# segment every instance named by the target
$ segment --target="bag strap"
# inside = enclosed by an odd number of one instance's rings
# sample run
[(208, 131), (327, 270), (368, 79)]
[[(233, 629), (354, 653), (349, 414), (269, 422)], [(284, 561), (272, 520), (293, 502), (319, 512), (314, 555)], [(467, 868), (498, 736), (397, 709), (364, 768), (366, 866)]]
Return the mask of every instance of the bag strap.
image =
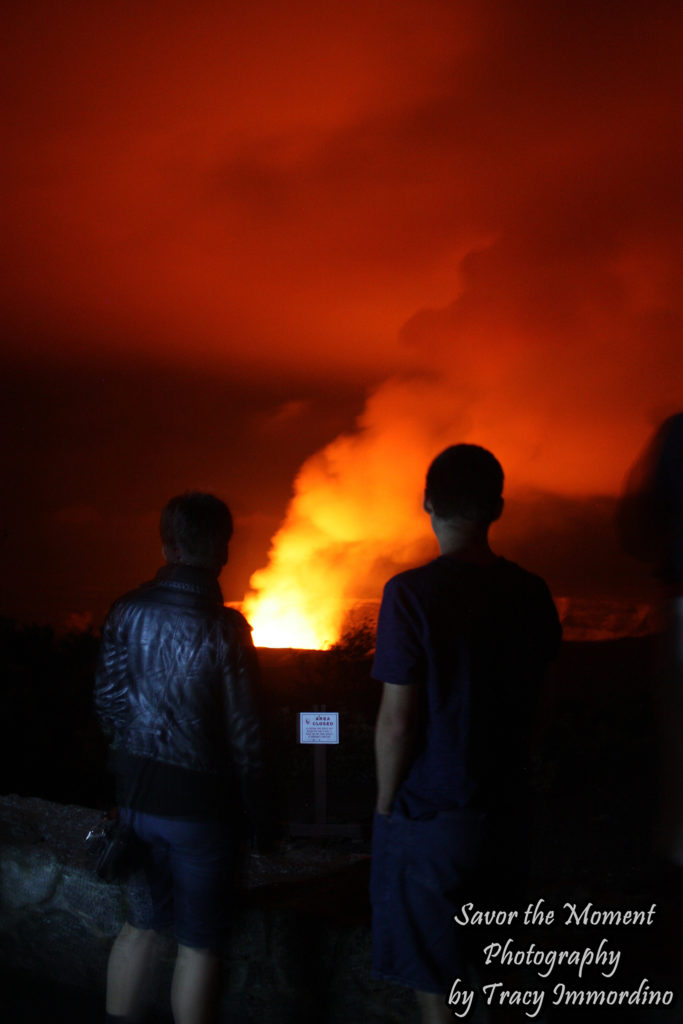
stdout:
[(138, 769), (131, 774), (131, 781), (127, 795), (124, 799), (122, 806), (127, 807), (132, 807), (133, 800), (138, 796), (141, 789), (143, 777), (148, 764), (147, 759), (139, 759)]

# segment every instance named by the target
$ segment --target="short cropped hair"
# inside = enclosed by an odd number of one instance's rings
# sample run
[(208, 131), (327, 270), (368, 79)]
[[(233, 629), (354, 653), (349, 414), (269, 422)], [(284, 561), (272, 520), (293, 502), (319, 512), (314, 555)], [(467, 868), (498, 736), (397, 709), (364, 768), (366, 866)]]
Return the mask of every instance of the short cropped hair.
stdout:
[(492, 453), (480, 446), (468, 444), (457, 444), (446, 449), (433, 460), (427, 472), (425, 496), (429, 501), (434, 512), (438, 517), (446, 520), (458, 517), (481, 524), (489, 524), (500, 516), (504, 475), (501, 465)]
[(225, 563), (227, 556), (227, 545), (233, 533), (233, 521), (230, 511), (225, 503), (213, 495), (199, 492), (188, 492), (172, 498), (162, 510), (160, 524), (160, 534), (170, 562), (219, 570)]

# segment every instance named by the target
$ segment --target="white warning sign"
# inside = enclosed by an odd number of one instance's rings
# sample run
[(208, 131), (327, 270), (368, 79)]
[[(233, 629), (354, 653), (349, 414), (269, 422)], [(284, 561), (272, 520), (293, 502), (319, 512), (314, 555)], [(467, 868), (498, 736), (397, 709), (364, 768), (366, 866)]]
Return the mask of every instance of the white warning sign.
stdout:
[(305, 712), (300, 714), (299, 743), (304, 744), (339, 744), (339, 713), (331, 712)]

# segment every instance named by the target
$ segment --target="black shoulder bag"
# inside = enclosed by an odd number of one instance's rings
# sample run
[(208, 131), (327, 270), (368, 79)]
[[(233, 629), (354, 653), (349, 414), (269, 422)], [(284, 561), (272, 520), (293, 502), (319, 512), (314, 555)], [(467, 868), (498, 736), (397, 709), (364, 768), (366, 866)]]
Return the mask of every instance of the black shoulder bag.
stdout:
[[(147, 846), (137, 835), (131, 826), (121, 821), (119, 807), (104, 816), (98, 828), (89, 830), (85, 838), (91, 866), (99, 878), (108, 883), (117, 883), (126, 881), (130, 875), (144, 865), (147, 853)], [(129, 807), (139, 789), (141, 771), (134, 776), (128, 799)]]

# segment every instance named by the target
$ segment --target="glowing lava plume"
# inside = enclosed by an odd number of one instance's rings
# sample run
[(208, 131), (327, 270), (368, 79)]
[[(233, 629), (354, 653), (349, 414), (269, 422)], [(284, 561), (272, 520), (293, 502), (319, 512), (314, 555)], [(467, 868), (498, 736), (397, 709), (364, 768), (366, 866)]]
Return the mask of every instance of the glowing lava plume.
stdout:
[(257, 593), (248, 594), (243, 603), (243, 611), (253, 627), (254, 644), (261, 647), (292, 647), (302, 649), (324, 649), (332, 645), (338, 637), (343, 616), (343, 582), (324, 551), (324, 542), (303, 521), (287, 529), (281, 529), (274, 539), (269, 568), (256, 571), (249, 584)]
[(343, 616), (342, 581), (329, 565), (325, 556), (316, 561), (316, 547), (302, 528), (282, 530), (275, 536), (269, 567), (255, 572), (250, 581), (250, 586), (261, 593), (247, 595), (243, 603), (243, 611), (253, 627), (254, 644), (261, 647), (291, 647), (301, 649), (325, 649), (332, 645), (338, 637)]
[(421, 558), (429, 544), (429, 524), (421, 509), (421, 488), (427, 452), (433, 452), (433, 419), (421, 430), (418, 410), (426, 399), (423, 383), (394, 382), (375, 392), (358, 421), (358, 433), (341, 436), (307, 460), (298, 474), (284, 524), (273, 539), (269, 565), (255, 573), (250, 580), (252, 591), (243, 601), (243, 610), (253, 627), (256, 646), (327, 648), (339, 639), (349, 609), (357, 602), (380, 596), (381, 584), (395, 567)]
[[(348, 610), (358, 603), (380, 598), (383, 584), (395, 572), (436, 555), (437, 549), (421, 499), (426, 468), (433, 457), (448, 444), (465, 441), (482, 444), (499, 455), (507, 476), (506, 496), (513, 499), (530, 494), (588, 498), (617, 492), (626, 467), (627, 453), (638, 449), (639, 418), (620, 416), (616, 401), (603, 390), (601, 407), (603, 419), (598, 430), (592, 407), (561, 411), (571, 399), (549, 381), (539, 388), (544, 366), (527, 360), (528, 346), (506, 348), (498, 341), (495, 366), (507, 372), (494, 374), (476, 348), (462, 347), (457, 368), (437, 378), (391, 379), (372, 393), (353, 433), (341, 436), (305, 462), (294, 483), (294, 494), (283, 524), (273, 540), (269, 565), (253, 574), (242, 608), (253, 627), (256, 646), (327, 648), (341, 638)], [(529, 551), (534, 557), (534, 539), (545, 524), (539, 504), (533, 517), (520, 520), (508, 512), (494, 528), (493, 546), (500, 528), (505, 554), (514, 558), (520, 542), (532, 541)], [(584, 375), (584, 392), (593, 385)], [(580, 359), (575, 345), (571, 359)]]
[[(335, 642), (339, 634), (340, 616), (326, 604), (314, 608), (314, 602), (301, 586), (283, 579), (268, 596), (244, 602), (243, 609), (253, 627), (253, 637), (256, 647), (270, 647), (306, 649), (327, 649)], [(260, 574), (256, 573), (253, 580), (257, 582)]]

